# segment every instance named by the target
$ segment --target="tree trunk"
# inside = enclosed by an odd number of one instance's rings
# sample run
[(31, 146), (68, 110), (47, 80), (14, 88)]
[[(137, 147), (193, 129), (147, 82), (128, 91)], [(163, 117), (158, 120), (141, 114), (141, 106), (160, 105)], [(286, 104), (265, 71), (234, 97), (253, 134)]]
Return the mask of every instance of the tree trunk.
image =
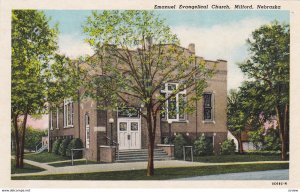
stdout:
[(288, 141), (287, 143), (288, 137), (288, 120), (286, 119), (288, 116), (288, 106), (285, 106), (285, 110), (283, 112), (281, 111), (279, 106), (276, 107), (276, 112), (278, 124), (280, 134), (281, 146), (281, 159), (283, 160), (287, 160), (287, 153)]
[(22, 136), (20, 144), (21, 144), (20, 149), (21, 149), (20, 154), (21, 154), (20, 157), (20, 167), (23, 168), (24, 166), (24, 152), (25, 140), (26, 130), (27, 116), (29, 115), (25, 114), (24, 117), (22, 127), (22, 133), (21, 137)]
[(281, 159), (283, 160), (287, 160), (287, 143), (285, 141), (287, 140), (284, 138), (281, 145)]
[(238, 144), (239, 148), (238, 146), (239, 150), (239, 154), (243, 154), (244, 153), (243, 148), (242, 140), (241, 137), (241, 133), (240, 136), (239, 134), (237, 138)]
[(15, 142), (15, 164), (16, 168), (19, 168), (20, 167), (19, 160), (20, 152), (19, 145), (20, 147), (19, 142), (19, 138), (18, 123), (18, 115), (13, 115), (12, 120), (13, 118), (13, 126), (15, 134), (14, 138)]
[(152, 119), (153, 117), (151, 112), (151, 108), (149, 105), (147, 108), (147, 118), (148, 136), (148, 159), (147, 172), (147, 176), (153, 176), (154, 174), (154, 164), (153, 160), (154, 154), (154, 142), (155, 138), (153, 134), (153, 128)]
[[(18, 119), (19, 119), (17, 115), (13, 116), (13, 125), (15, 132), (15, 154), (16, 152), (15, 156), (16, 168), (23, 168), (24, 166), (24, 153), (25, 139), (25, 135), (27, 120), (28, 114), (25, 114), (23, 118), (22, 125), (18, 125)], [(21, 126), (22, 130), (19, 130), (19, 126)]]
[(154, 174), (154, 160), (153, 162), (154, 154), (154, 139), (150, 139), (149, 137), (148, 150), (148, 159), (147, 172), (147, 176), (153, 176)]

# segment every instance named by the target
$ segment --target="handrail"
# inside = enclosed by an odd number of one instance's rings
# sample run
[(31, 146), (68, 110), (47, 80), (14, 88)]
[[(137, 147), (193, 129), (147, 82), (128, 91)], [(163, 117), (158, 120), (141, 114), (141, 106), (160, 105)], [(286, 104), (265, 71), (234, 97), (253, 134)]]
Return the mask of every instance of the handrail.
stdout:
[(112, 143), (116, 146), (117, 158), (119, 161), (119, 143), (114, 140), (113, 141), (110, 137), (106, 136), (105, 137), (106, 139), (110, 141), (112, 141)]
[(38, 150), (38, 146), (43, 143), (41, 142), (40, 142), (34, 147), (36, 148), (35, 152), (39, 151)]
[[(71, 155), (72, 167), (74, 164), (74, 156), (73, 158), (74, 154), (74, 151), (81, 151), (85, 152), (87, 150), (84, 148), (72, 148), (71, 151)], [(87, 163), (86, 153), (85, 155), (86, 165)]]
[(184, 162), (186, 159), (185, 148), (190, 148), (191, 152), (191, 160), (193, 163), (193, 146), (183, 146), (183, 150)]

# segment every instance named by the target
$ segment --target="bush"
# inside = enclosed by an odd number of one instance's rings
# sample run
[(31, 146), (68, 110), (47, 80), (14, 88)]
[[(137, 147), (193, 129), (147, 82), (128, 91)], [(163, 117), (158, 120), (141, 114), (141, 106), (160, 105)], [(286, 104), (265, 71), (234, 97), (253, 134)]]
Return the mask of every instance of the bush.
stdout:
[(174, 145), (174, 154), (175, 158), (183, 158), (183, 146), (187, 144), (186, 140), (184, 138), (181, 134), (177, 134), (174, 139), (173, 141)]
[(66, 139), (63, 139), (61, 143), (59, 148), (58, 153), (63, 156), (66, 156), (66, 152), (69, 142), (70, 144), (70, 139), (68, 138), (64, 138)]
[[(83, 148), (83, 144), (80, 138), (76, 138), (72, 139), (70, 143), (68, 145), (66, 152), (66, 156), (71, 157), (71, 149), (76, 149)], [(83, 156), (82, 151), (74, 151), (74, 154), (73, 158), (76, 159), (81, 159)]]
[[(24, 148), (30, 151), (32, 151), (36, 150), (36, 145), (40, 143), (42, 141), (42, 137), (47, 135), (47, 131), (43, 130), (36, 129), (29, 126), (29, 127), (26, 128), (26, 132), (25, 139)], [(41, 145), (38, 146), (41, 147)]]
[(280, 137), (279, 135), (279, 131), (274, 129), (268, 129), (266, 134), (264, 138), (264, 141), (263, 150), (270, 151), (280, 151), (281, 147)]
[(195, 155), (199, 156), (208, 155), (212, 155), (213, 153), (213, 146), (212, 142), (211, 142), (204, 136), (202, 136), (198, 138), (194, 143), (195, 149), (194, 151)]
[(234, 154), (236, 149), (236, 146), (233, 140), (225, 140), (221, 145), (221, 155), (227, 155)]
[(53, 143), (52, 149), (52, 153), (57, 154), (58, 156), (59, 152), (59, 148), (62, 141), (62, 139), (58, 139), (54, 141), (56, 142)]

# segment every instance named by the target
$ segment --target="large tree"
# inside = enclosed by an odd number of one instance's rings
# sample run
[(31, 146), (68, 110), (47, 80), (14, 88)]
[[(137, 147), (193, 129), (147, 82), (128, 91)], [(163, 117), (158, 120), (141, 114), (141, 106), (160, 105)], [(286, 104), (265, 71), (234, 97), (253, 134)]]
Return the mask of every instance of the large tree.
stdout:
[(81, 70), (65, 56), (57, 54), (57, 36), (58, 32), (57, 27), (50, 27), (48, 19), (43, 12), (34, 10), (14, 10), (12, 13), (12, 72), (11, 95), (11, 117), (13, 137), (15, 146), (15, 152), (16, 168), (23, 168), (23, 163), (26, 129), (27, 119), (29, 115), (36, 115), (48, 112), (49, 104), (58, 105), (61, 100), (66, 97), (72, 95), (76, 95), (77, 86), (80, 81), (76, 81)]
[[(179, 111), (174, 110), (173, 102), (169, 102), (169, 113), (181, 113), (193, 111), (195, 101), (201, 98), (203, 90), (206, 85), (205, 80), (211, 76), (214, 66), (207, 67), (202, 59), (196, 58), (194, 54), (185, 49), (180, 47), (179, 40), (171, 31), (170, 27), (166, 25), (164, 21), (151, 11), (103, 11), (101, 12), (93, 12), (84, 25), (84, 31), (87, 36), (86, 41), (95, 49), (97, 61), (91, 61), (92, 69), (99, 68), (95, 73), (99, 78), (92, 77), (86, 88), (90, 87), (90, 90), (97, 90), (97, 100), (100, 108), (110, 108), (114, 110), (119, 107), (126, 106), (145, 106), (141, 111), (141, 116), (147, 121), (148, 139), (148, 158), (147, 175), (151, 177), (154, 173), (153, 154), (158, 119), (162, 113), (166, 112), (165, 104), (167, 100), (174, 101), (176, 94), (183, 90), (187, 91), (185, 95), (179, 99), (184, 100), (184, 105), (179, 106)], [(173, 87), (173, 92), (168, 95), (159, 94), (165, 83), (175, 82), (179, 83), (177, 87)]]
[(269, 111), (268, 106), (262, 105), (261, 101), (261, 97), (262, 91), (265, 91), (264, 87), (252, 81), (244, 81), (238, 89), (230, 90), (229, 94), (227, 98), (227, 125), (230, 132), (235, 136), (238, 141), (239, 153), (243, 153), (242, 134), (251, 131), (256, 131), (263, 127), (264, 122), (271, 117), (270, 114), (264, 113), (264, 111)]
[(261, 26), (259, 29), (255, 30), (247, 41), (249, 48), (249, 58), (244, 62), (239, 64), (240, 69), (249, 77), (258, 88), (257, 97), (259, 97), (257, 101), (262, 108), (262, 111), (266, 117), (276, 116), (280, 133), (282, 158), (283, 160), (287, 159), (287, 155), (289, 140), (289, 81), (290, 33), (289, 25), (276, 23), (276, 21), (270, 24)]
[(25, 131), (28, 115), (32, 114), (41, 113), (46, 108), (45, 103), (47, 86), (45, 82), (49, 77), (47, 70), (50, 60), (57, 48), (56, 40), (57, 34), (57, 29), (49, 27), (48, 20), (42, 12), (31, 10), (14, 10), (12, 13), (12, 74), (11, 97), (11, 118), (14, 134), (16, 154), (16, 167), (23, 167), (24, 146), (25, 138)]

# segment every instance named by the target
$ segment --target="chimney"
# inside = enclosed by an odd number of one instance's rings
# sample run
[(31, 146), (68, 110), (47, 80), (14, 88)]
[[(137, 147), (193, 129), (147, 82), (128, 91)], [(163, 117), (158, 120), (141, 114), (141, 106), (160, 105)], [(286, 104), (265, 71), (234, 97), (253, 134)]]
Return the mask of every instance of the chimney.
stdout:
[(188, 45), (188, 49), (190, 52), (195, 54), (195, 44), (194, 43), (191, 43)]

